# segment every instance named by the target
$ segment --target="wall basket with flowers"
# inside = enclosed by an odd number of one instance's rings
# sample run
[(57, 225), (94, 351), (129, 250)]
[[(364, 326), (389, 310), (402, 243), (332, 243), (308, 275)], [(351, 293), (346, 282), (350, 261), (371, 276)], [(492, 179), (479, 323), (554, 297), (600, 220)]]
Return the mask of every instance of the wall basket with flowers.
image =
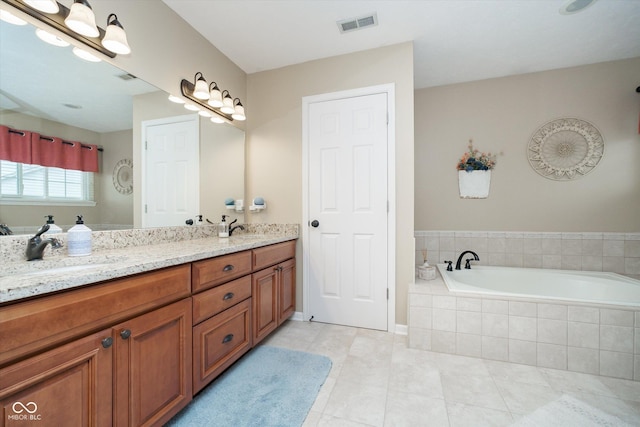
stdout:
[(470, 138), (468, 149), (460, 159), (457, 164), (460, 198), (488, 198), (491, 179), (491, 170), (496, 166), (496, 156), (489, 153), (480, 152), (473, 147), (473, 142)]

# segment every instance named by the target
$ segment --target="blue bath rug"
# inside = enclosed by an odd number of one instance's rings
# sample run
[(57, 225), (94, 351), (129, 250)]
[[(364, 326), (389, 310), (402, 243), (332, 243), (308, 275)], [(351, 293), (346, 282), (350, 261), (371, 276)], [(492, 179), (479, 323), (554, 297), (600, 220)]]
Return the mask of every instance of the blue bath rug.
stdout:
[(166, 426), (210, 427), (251, 427), (255, 426), (286, 427), (301, 426), (314, 402), (331, 368), (331, 360), (326, 357), (309, 353), (268, 346), (259, 346), (253, 349), (198, 394), (191, 403), (172, 419)]

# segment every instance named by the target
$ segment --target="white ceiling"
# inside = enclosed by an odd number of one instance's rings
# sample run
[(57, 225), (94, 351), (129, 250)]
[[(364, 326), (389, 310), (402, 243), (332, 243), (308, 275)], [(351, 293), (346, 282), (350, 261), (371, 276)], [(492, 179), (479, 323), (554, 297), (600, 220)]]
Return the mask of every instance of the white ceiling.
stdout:
[[(599, 0), (579, 13), (564, 15), (558, 12), (570, 0), (389, 0), (383, 1), (339, 0), (162, 0), (248, 74), (313, 60), (410, 41), (414, 42), (414, 68), (415, 88), (421, 88), (554, 69), (640, 56), (640, 0)], [(379, 25), (343, 34), (339, 32), (336, 21), (373, 13), (377, 13)]]

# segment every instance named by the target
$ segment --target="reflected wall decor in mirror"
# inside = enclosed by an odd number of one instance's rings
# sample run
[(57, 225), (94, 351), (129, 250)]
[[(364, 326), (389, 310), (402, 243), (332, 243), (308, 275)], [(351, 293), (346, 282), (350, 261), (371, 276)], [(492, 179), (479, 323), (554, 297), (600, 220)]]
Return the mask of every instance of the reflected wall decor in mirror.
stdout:
[[(138, 135), (142, 121), (189, 114), (182, 106), (168, 101), (168, 94), (132, 75), (106, 62), (94, 63), (84, 61), (72, 54), (70, 47), (64, 48), (49, 45), (38, 38), (32, 25), (17, 26), (0, 21), (0, 125), (100, 146), (104, 149), (99, 158), (101, 171), (94, 176), (94, 203), (78, 203), (71, 205), (46, 201), (27, 202), (14, 198), (0, 197), (0, 222), (8, 225), (16, 234), (31, 233), (44, 223), (44, 215), (54, 215), (56, 222), (65, 230), (72, 225), (76, 215), (83, 215), (87, 223), (96, 230), (132, 228), (134, 224), (134, 210), (143, 208), (134, 204), (134, 196), (129, 192), (119, 192), (114, 184), (113, 175), (116, 165), (126, 159), (132, 159), (134, 147), (134, 135)], [(185, 213), (185, 221), (200, 214), (214, 222), (219, 221), (221, 215), (230, 213), (223, 204), (226, 198), (244, 199), (244, 131), (229, 124), (213, 124), (206, 118), (199, 118), (200, 136), (200, 212)], [(233, 211), (234, 216), (242, 220), (242, 213)]]

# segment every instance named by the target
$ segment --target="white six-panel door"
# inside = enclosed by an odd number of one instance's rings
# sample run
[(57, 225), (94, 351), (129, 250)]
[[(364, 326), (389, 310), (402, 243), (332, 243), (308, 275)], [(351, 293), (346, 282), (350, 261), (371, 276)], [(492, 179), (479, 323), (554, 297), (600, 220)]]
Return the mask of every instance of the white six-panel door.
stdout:
[(383, 330), (387, 330), (387, 285), (387, 214), (388, 210), (387, 165), (387, 93), (368, 95), (314, 103), (308, 106), (308, 213), (309, 217), (308, 292), (308, 315), (316, 321)]
[(198, 214), (199, 208), (199, 127), (197, 115), (145, 122), (143, 126), (146, 146), (145, 155), (145, 175), (144, 179), (145, 187), (145, 210), (142, 215), (144, 227), (174, 226), (185, 225), (186, 220)]

